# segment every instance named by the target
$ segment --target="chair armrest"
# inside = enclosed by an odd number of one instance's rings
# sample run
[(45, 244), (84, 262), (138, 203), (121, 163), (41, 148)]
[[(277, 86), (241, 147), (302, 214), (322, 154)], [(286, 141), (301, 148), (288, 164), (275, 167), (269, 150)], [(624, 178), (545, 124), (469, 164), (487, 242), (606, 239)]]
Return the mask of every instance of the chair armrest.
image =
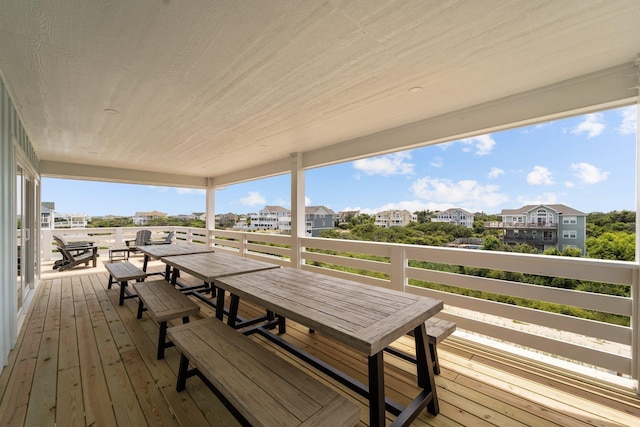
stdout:
[(93, 242), (84, 241), (80, 242), (81, 241), (77, 242), (72, 242), (66, 245), (67, 250), (68, 249), (72, 249), (90, 248), (94, 246)]
[(163, 239), (161, 240), (150, 240), (145, 242), (145, 245), (159, 245), (168, 244), (172, 243)]

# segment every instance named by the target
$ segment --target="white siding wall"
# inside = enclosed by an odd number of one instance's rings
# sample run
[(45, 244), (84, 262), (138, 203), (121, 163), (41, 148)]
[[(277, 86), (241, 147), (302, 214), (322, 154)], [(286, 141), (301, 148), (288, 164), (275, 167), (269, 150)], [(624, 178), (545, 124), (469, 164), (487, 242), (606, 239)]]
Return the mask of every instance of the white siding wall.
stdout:
[(0, 77), (0, 201), (0, 237), (0, 301), (0, 368), (6, 365), (9, 352), (14, 345), (17, 337), (16, 316), (16, 292), (17, 260), (15, 201), (15, 158), (14, 140), (17, 143), (35, 170), (39, 171), (37, 158), (18, 116), (4, 83)]

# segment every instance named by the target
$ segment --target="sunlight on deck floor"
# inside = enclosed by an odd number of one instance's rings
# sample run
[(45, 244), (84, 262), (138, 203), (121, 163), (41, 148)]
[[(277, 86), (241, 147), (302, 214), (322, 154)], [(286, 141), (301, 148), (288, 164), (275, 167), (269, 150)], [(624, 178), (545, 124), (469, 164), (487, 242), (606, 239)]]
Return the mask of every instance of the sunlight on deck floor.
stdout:
[[(147, 425), (216, 426), (238, 425), (229, 413), (198, 378), (189, 379), (186, 392), (177, 393), (175, 387), (179, 355), (174, 348), (167, 349), (165, 361), (155, 360), (158, 325), (145, 314), (141, 320), (136, 319), (137, 300), (127, 300), (124, 306), (118, 306), (118, 288), (107, 290), (107, 275), (102, 265), (96, 268), (77, 268), (63, 274), (43, 267), (42, 282), (9, 360), (0, 377), (0, 426), (89, 425), (142, 426)], [(441, 413), (435, 417), (423, 411), (413, 426), (639, 426), (640, 400), (633, 390), (538, 362), (453, 335), (438, 347), (442, 371), (436, 380)], [(288, 321), (286, 338), (304, 349), (361, 381), (366, 383), (366, 358), (333, 342), (320, 334), (311, 334), (301, 325)], [(385, 379), (389, 396), (405, 405), (417, 391), (415, 384), (415, 366), (387, 354)], [(254, 338), (278, 354), (357, 402), (361, 407), (361, 426), (368, 425), (368, 410), (365, 399), (259, 338)], [(242, 303), (241, 314), (246, 317), (260, 313), (259, 308)], [(412, 351), (412, 341), (407, 338), (396, 342), (397, 347)], [(213, 316), (211, 308), (202, 303), (202, 316)], [(153, 271), (163, 271), (162, 264), (155, 262), (151, 264)], [(133, 257), (132, 263), (142, 263), (142, 257)], [(394, 419), (388, 414), (388, 424)]]

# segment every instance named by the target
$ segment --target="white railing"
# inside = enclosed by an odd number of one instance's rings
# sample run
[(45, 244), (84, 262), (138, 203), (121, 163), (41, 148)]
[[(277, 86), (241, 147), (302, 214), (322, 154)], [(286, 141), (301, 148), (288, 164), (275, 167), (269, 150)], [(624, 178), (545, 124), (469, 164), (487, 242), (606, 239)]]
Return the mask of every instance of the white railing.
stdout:
[[(456, 322), (459, 329), (532, 349), (546, 354), (597, 367), (614, 373), (638, 379), (639, 341), (638, 263), (475, 250), (304, 237), (295, 246), (290, 236), (258, 233), (200, 229), (181, 227), (137, 227), (139, 228), (63, 230), (68, 240), (92, 240), (101, 245), (120, 245), (124, 239), (135, 238), (136, 231), (142, 228), (152, 229), (159, 237), (170, 230), (176, 231), (176, 242), (207, 243), (218, 251), (254, 259), (266, 260), (289, 267), (292, 259), (300, 259), (302, 269), (444, 300), (445, 308), (439, 316)], [(618, 296), (528, 284), (497, 278), (480, 277), (434, 268), (434, 264), (456, 266), (620, 285), (630, 290), (631, 297)], [(630, 326), (624, 326), (490, 300), (471, 296), (473, 292), (491, 293), (511, 298), (520, 298), (539, 303), (596, 311), (630, 318)], [(467, 290), (463, 293), (452, 293), (421, 286), (431, 283)], [(43, 247), (47, 247), (46, 237), (43, 231)]]
[[(300, 238), (302, 269), (354, 280), (369, 284), (440, 299), (445, 302), (445, 309), (439, 316), (455, 322), (463, 330), (518, 345), (550, 355), (601, 368), (610, 372), (636, 378), (638, 370), (638, 301), (637, 263), (589, 259), (396, 244), (314, 238)], [(220, 250), (255, 259), (269, 258), (281, 265), (289, 265), (292, 254), (292, 239), (287, 236), (213, 230), (210, 235), (210, 244)], [(633, 298), (528, 284), (496, 278), (479, 277), (427, 268), (419, 263), (432, 263), (542, 276), (621, 285), (628, 288)], [(432, 283), (479, 292), (496, 294), (510, 298), (520, 298), (540, 303), (601, 312), (631, 318), (631, 326), (624, 326), (500, 302), (418, 286), (419, 282)]]
[(41, 259), (47, 261), (60, 256), (57, 253), (57, 247), (53, 239), (53, 235), (62, 235), (67, 242), (80, 241), (88, 241), (92, 242), (101, 249), (105, 249), (120, 247), (126, 247), (126, 240), (135, 240), (137, 231), (145, 229), (151, 230), (152, 234), (151, 239), (159, 239), (163, 238), (171, 231), (175, 231), (174, 241), (177, 243), (200, 243), (205, 244), (207, 241), (207, 234), (206, 230), (199, 228), (195, 228), (171, 226), (162, 226), (158, 227), (140, 226), (141, 227), (96, 228), (50, 229), (41, 229)]

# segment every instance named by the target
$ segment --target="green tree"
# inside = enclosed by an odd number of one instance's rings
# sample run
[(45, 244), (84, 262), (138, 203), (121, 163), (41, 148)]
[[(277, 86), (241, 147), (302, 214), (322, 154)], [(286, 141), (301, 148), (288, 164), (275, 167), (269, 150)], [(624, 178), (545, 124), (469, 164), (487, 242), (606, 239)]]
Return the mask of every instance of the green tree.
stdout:
[(606, 232), (598, 237), (592, 237), (588, 238), (586, 244), (588, 257), (593, 258), (626, 261), (635, 261), (635, 234), (630, 234), (623, 232)]

